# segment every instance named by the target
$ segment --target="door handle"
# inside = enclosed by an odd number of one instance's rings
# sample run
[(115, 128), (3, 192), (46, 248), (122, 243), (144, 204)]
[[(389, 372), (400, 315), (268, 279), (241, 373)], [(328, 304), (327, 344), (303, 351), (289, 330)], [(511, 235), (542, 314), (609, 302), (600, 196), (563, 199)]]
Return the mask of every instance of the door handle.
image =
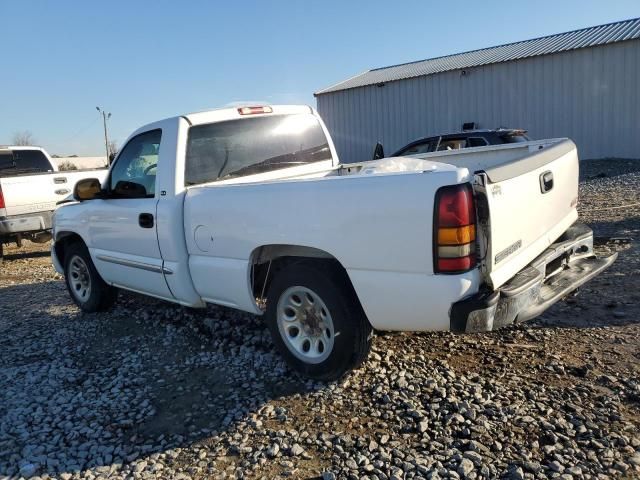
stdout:
[(551, 190), (554, 184), (553, 175), (552, 171), (546, 171), (541, 174), (539, 178), (541, 192), (544, 194)]
[(140, 213), (139, 218), (139, 226), (143, 228), (153, 228), (154, 224), (154, 218), (152, 214), (150, 213)]

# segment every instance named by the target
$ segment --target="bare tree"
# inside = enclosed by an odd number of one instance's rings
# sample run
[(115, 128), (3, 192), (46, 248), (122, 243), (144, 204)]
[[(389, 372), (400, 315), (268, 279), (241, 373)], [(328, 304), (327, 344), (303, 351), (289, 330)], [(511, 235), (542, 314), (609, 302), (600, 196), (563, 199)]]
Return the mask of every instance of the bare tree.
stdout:
[(108, 162), (111, 163), (117, 154), (118, 152), (118, 145), (116, 141), (114, 140), (110, 140), (107, 145), (108, 153)]
[(24, 131), (15, 132), (12, 138), (12, 143), (17, 146), (26, 146), (35, 145), (36, 141), (31, 131), (26, 130)]

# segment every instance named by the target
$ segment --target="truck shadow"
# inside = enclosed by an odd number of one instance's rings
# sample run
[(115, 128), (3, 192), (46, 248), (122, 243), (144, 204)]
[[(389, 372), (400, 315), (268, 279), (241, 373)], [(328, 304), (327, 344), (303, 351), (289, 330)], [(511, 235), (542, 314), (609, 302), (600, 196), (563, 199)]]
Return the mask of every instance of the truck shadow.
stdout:
[(9, 261), (28, 259), (49, 257), (51, 253), (47, 250), (44, 251), (40, 250), (32, 251), (34, 250), (28, 250), (24, 251), (12, 249), (12, 253), (3, 255), (4, 262), (11, 262)]
[[(286, 428), (287, 412), (279, 407), (279, 399), (323, 388), (323, 384), (308, 382), (289, 371), (273, 348), (266, 329), (260, 319), (228, 309), (212, 307), (201, 313), (135, 294), (121, 293), (117, 306), (110, 312), (83, 315), (71, 302), (61, 280), (34, 285), (17, 285), (0, 289), (0, 331), (12, 333), (0, 338), (0, 377), (5, 383), (11, 378), (12, 386), (0, 394), (0, 423), (5, 435), (0, 438), (0, 475), (18, 475), (21, 468), (34, 468), (37, 475), (73, 474), (91, 469), (128, 472), (130, 463), (193, 446), (206, 450), (209, 455), (224, 457), (239, 454), (229, 449), (226, 432), (245, 432), (261, 422), (272, 422)], [(200, 462), (191, 449), (180, 452), (180, 462), (187, 465)], [(59, 414), (61, 398), (67, 415), (62, 419)], [(39, 436), (38, 431), (49, 431), (48, 440)], [(22, 421), (23, 415), (31, 415), (28, 423)], [(52, 392), (45, 398), (40, 392)]]
[[(16, 322), (21, 323), (39, 319), (44, 315), (57, 315), (57, 310), (63, 307), (72, 307), (64, 282), (60, 280), (47, 280), (37, 282), (0, 287), (0, 325), (7, 326)], [(20, 275), (13, 277), (5, 277), (9, 280), (18, 281), (23, 279), (24, 275)], [(2, 275), (2, 271), (0, 266), (0, 279), (5, 279)], [(0, 335), (0, 341), (4, 340)]]

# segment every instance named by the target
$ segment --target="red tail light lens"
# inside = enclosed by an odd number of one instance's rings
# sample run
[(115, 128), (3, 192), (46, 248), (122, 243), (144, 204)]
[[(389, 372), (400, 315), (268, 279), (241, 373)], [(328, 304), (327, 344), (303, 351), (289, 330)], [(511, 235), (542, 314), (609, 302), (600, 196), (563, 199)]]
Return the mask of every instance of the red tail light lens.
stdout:
[(457, 227), (475, 224), (475, 211), (472, 192), (470, 186), (462, 185), (463, 186), (446, 187), (439, 190), (438, 207), (438, 227)]
[(475, 246), (476, 230), (476, 218), (473, 191), (470, 184), (464, 184), (444, 187), (436, 192), (436, 200), (434, 220), (434, 273), (459, 273), (467, 271), (475, 267), (476, 263), (476, 250)]
[(438, 260), (437, 269), (437, 273), (456, 273), (465, 272), (473, 268), (476, 264), (475, 259), (470, 256), (465, 256), (467, 257), (451, 258), (452, 259), (440, 258)]
[(2, 191), (1, 186), (0, 188), (0, 208), (5, 208), (5, 202)]

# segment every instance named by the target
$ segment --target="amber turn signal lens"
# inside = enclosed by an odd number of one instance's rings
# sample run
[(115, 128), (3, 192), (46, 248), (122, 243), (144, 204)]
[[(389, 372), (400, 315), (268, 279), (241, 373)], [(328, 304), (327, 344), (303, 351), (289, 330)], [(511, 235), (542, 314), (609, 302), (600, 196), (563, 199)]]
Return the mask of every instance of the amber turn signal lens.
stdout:
[(438, 228), (438, 245), (460, 245), (470, 243), (474, 241), (476, 237), (475, 225), (467, 225), (467, 226), (451, 228)]

